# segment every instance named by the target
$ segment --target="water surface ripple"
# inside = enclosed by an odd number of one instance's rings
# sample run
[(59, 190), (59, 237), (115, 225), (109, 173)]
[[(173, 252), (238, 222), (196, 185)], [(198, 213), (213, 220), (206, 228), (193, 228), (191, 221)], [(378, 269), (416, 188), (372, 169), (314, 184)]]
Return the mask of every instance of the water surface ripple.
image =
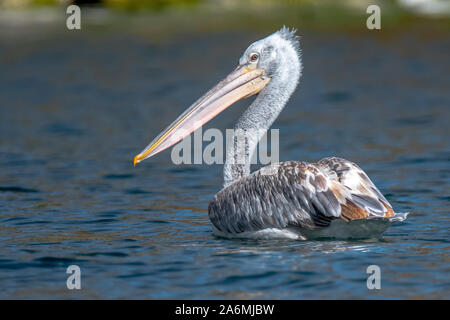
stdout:
[[(260, 35), (232, 32), (181, 37), (172, 41), (154, 42), (144, 34), (85, 33), (74, 35), (44, 35), (1, 39), (0, 70), (0, 276), (0, 298), (272, 298), (276, 299), (323, 298), (450, 298), (449, 259), (450, 140), (448, 121), (450, 117), (447, 73), (449, 45), (448, 39), (399, 34), (386, 39), (355, 34), (304, 33), (302, 39), (304, 72), (299, 89), (273, 127), (280, 129), (281, 160), (316, 161), (322, 157), (335, 155), (357, 162), (369, 175), (399, 212), (412, 212), (407, 222), (393, 225), (382, 239), (359, 241), (273, 241), (227, 240), (213, 236), (207, 214), (208, 201), (220, 189), (222, 182), (221, 166), (177, 166), (170, 163), (170, 150), (132, 169), (132, 157), (181, 112), (234, 67), (243, 49)], [(249, 101), (245, 101), (234, 106), (206, 127), (230, 128)], [(80, 265), (82, 272), (82, 291), (66, 290), (66, 267), (72, 264)], [(377, 292), (366, 289), (366, 267), (373, 264), (380, 265), (382, 272), (382, 289)]]

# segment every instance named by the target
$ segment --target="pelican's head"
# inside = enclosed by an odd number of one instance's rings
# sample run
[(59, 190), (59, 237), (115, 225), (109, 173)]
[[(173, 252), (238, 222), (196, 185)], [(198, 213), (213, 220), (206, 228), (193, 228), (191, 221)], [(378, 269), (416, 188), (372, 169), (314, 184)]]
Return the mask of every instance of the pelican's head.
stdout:
[[(290, 73), (295, 72), (298, 68), (301, 73), (300, 50), (298, 36), (295, 35), (296, 30), (290, 30), (284, 26), (283, 28), (271, 35), (255, 42), (249, 46), (239, 60), (239, 66), (247, 66), (250, 68), (258, 68), (264, 70), (266, 76), (270, 78), (280, 78), (282, 81)], [(291, 81), (295, 79), (290, 77)], [(298, 81), (298, 77), (294, 80)]]
[[(270, 82), (291, 81), (294, 89), (296, 87), (301, 70), (299, 44), (294, 31), (284, 27), (268, 37), (255, 42), (248, 47), (240, 59), (237, 68), (193, 104), (168, 127), (157, 136), (142, 152), (134, 157), (133, 164), (134, 165), (170, 147), (181, 140), (216, 116), (238, 100), (252, 96), (259, 93), (267, 87)], [(299, 74), (294, 77), (289, 77), (290, 70)]]

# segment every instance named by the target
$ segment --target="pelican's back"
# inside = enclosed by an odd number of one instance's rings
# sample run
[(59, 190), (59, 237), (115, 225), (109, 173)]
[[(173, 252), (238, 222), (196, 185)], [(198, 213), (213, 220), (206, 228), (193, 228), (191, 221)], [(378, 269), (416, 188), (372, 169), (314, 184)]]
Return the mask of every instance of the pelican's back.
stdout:
[(388, 202), (366, 175), (355, 163), (339, 158), (325, 158), (316, 163), (297, 162), (293, 161), (277, 163), (257, 171), (234, 182), (218, 192), (210, 202), (208, 210), (210, 219), (217, 230), (226, 234), (237, 234), (245, 232), (258, 231), (270, 228), (295, 230), (296, 229), (314, 229), (328, 227), (333, 219), (341, 219), (345, 221), (375, 217), (394, 217), (394, 212)]

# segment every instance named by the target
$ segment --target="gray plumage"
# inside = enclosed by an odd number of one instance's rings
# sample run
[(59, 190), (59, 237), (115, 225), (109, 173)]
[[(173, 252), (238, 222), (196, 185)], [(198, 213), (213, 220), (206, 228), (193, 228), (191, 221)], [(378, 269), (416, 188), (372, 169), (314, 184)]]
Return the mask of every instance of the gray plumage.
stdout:
[(255, 100), (239, 119), (235, 128), (243, 130), (246, 134), (244, 153), (245, 163), (237, 163), (236, 140), (227, 151), (227, 160), (224, 167), (224, 187), (209, 203), (208, 214), (215, 228), (219, 233), (235, 235), (268, 229), (287, 230), (297, 233), (303, 229), (312, 230), (329, 226), (332, 221), (338, 219), (346, 221), (376, 217), (393, 217), (394, 213), (391, 206), (367, 176), (355, 163), (339, 158), (325, 158), (314, 164), (292, 161), (273, 164), (250, 174), (250, 160), (261, 136), (254, 134), (254, 129), (268, 129), (279, 115), (297, 86), (302, 70), (299, 42), (294, 31), (284, 28), (279, 31), (250, 45), (240, 60), (241, 65), (248, 64), (249, 56), (256, 51), (259, 55), (258, 67), (263, 68), (271, 79), (270, 83), (260, 92)]
[(210, 218), (216, 229), (224, 233), (237, 234), (243, 232), (263, 230), (267, 228), (286, 229), (295, 229), (299, 228), (314, 229), (328, 226), (332, 220), (337, 219), (349, 220), (372, 217), (384, 217), (393, 214), (392, 208), (368, 177), (355, 163), (339, 158), (325, 158), (314, 164), (292, 161), (275, 164), (268, 168), (261, 169), (232, 183), (217, 193), (210, 202), (208, 210)]

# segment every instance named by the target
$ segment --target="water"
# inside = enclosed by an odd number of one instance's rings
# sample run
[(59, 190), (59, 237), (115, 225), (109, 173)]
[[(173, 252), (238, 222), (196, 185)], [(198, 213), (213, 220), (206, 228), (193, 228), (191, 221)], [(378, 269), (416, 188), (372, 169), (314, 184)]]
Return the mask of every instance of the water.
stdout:
[[(231, 70), (248, 44), (262, 35), (234, 32), (203, 33), (155, 40), (144, 33), (109, 32), (50, 33), (38, 32), (15, 37), (7, 32), (0, 33), (0, 280), (0, 298), (258, 298), (290, 299), (307, 298), (450, 298), (449, 260), (449, 214), (450, 169), (448, 67), (449, 37), (409, 31), (390, 34), (306, 32), (302, 33), (304, 71), (300, 87), (274, 126), (280, 129), (281, 159), (315, 161), (325, 156), (340, 156), (356, 162), (366, 171), (398, 212), (412, 212), (406, 222), (394, 224), (381, 239), (358, 241), (284, 241), (230, 240), (214, 237), (207, 214), (207, 203), (222, 186), (222, 166), (172, 165), (169, 150), (133, 168), (132, 159), (154, 136), (203, 93)], [(245, 101), (234, 106), (206, 126), (222, 129), (230, 128), (249, 102)], [(82, 290), (66, 290), (66, 268), (72, 264), (80, 265), (82, 273)], [(374, 264), (381, 267), (382, 290), (369, 291), (366, 286), (366, 267)]]

